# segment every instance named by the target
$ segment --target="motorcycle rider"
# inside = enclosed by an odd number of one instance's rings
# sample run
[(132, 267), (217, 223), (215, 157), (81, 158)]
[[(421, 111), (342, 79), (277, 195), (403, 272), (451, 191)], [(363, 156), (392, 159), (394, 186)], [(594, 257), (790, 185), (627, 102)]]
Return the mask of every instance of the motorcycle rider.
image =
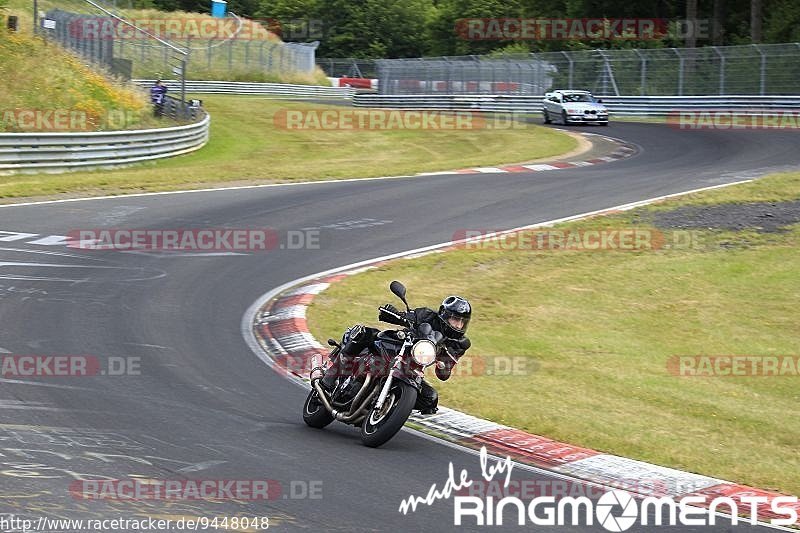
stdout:
[[(471, 318), (472, 310), (470, 303), (460, 296), (452, 295), (447, 297), (442, 301), (438, 312), (426, 307), (417, 308), (409, 312), (415, 316), (413, 322), (420, 324), (424, 322), (429, 323), (434, 330), (441, 332), (445, 339), (442, 343), (443, 348), (437, 356), (436, 375), (442, 381), (449, 379), (453, 368), (471, 345), (465, 334)], [(345, 331), (342, 339), (341, 348), (326, 371), (320, 383), (329, 392), (333, 391), (340, 371), (346, 362), (369, 348), (380, 332), (378, 329), (356, 324)], [(438, 392), (423, 379), (414, 409), (420, 410), (422, 414), (433, 414), (437, 412)], [(386, 304), (378, 309), (402, 318), (406, 313), (400, 311), (390, 304)]]

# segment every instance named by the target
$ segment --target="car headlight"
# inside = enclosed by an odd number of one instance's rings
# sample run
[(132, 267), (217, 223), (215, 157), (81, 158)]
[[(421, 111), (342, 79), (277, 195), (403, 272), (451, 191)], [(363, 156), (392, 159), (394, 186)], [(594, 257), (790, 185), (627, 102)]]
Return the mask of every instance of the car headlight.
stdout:
[(436, 348), (433, 342), (426, 340), (420, 340), (416, 342), (412, 348), (412, 356), (415, 362), (423, 366), (429, 366), (435, 362), (436, 354)]
[(581, 114), (581, 111), (576, 109), (569, 109), (566, 111), (570, 114)]

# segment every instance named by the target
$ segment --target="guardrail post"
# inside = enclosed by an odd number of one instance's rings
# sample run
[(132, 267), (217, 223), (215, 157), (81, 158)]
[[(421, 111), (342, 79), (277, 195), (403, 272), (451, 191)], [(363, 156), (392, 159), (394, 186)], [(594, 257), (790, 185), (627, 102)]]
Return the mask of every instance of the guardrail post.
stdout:
[(646, 95), (647, 93), (646, 87), (647, 65), (647, 60), (645, 56), (638, 49), (634, 49), (634, 51), (640, 59), (641, 63), (640, 72), (640, 95)]
[(186, 68), (188, 56), (188, 49), (187, 54), (181, 61), (181, 105), (183, 118), (185, 118), (187, 105), (186, 102)]
[(677, 91), (679, 96), (683, 96), (684, 80), (684, 57), (680, 53), (677, 48), (671, 48), (679, 58), (678, 86)]
[(561, 51), (567, 60), (569, 64), (568, 73), (568, 89), (573, 89), (574, 64), (574, 61), (571, 56), (565, 51)]
[(765, 93), (766, 62), (766, 56), (761, 49), (759, 45), (754, 43), (753, 45), (759, 53), (761, 58), (760, 65), (760, 73), (759, 94), (763, 96)]
[(616, 96), (619, 96), (619, 91), (615, 79), (613, 71), (611, 67), (610, 61), (604, 50), (599, 49), (595, 50), (600, 54), (603, 59), (604, 64), (603, 79), (602, 77), (603, 85), (602, 94), (608, 94), (607, 92), (608, 82), (610, 81)]
[(717, 46), (712, 46), (712, 48), (718, 55), (720, 59), (720, 64), (719, 87), (719, 94), (724, 96), (725, 92), (725, 73), (726, 59), (723, 53), (721, 53)]

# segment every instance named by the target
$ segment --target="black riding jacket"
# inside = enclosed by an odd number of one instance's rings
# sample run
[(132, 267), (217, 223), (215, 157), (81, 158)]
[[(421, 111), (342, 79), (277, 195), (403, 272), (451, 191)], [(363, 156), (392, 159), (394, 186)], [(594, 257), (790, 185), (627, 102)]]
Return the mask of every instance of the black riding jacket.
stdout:
[[(445, 381), (450, 377), (452, 370), (458, 359), (464, 355), (465, 351), (460, 344), (461, 339), (452, 338), (447, 336), (447, 329), (442, 319), (436, 311), (426, 307), (420, 307), (411, 311), (415, 314), (417, 323), (428, 322), (434, 330), (438, 331), (446, 337), (443, 343), (447, 353), (440, 353), (437, 357), (437, 361), (441, 361), (445, 364), (445, 368), (441, 369), (436, 366), (436, 375), (440, 380)], [(452, 358), (447, 355), (449, 352)]]
[[(436, 367), (435, 371), (438, 378), (443, 381), (449, 379), (453, 368), (466, 351), (462, 346), (463, 341), (468, 342), (467, 336), (456, 338), (448, 337), (448, 330), (438, 313), (429, 308), (421, 307), (413, 310), (417, 324), (428, 322), (434, 330), (439, 332), (446, 337), (441, 344), (445, 347), (437, 355), (437, 362), (444, 363), (443, 368)], [(360, 353), (373, 343), (381, 330), (375, 328), (356, 325), (348, 329), (343, 336), (341, 353), (348, 358)], [(394, 309), (393, 314), (399, 315), (401, 311)]]

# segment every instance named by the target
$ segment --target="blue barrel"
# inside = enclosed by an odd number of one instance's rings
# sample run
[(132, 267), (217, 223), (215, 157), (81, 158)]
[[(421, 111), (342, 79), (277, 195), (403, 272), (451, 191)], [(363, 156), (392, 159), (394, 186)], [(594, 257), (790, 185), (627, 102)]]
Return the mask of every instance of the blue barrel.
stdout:
[(224, 0), (212, 0), (211, 9), (211, 15), (214, 17), (219, 17), (221, 18), (226, 16), (226, 8), (227, 2)]

